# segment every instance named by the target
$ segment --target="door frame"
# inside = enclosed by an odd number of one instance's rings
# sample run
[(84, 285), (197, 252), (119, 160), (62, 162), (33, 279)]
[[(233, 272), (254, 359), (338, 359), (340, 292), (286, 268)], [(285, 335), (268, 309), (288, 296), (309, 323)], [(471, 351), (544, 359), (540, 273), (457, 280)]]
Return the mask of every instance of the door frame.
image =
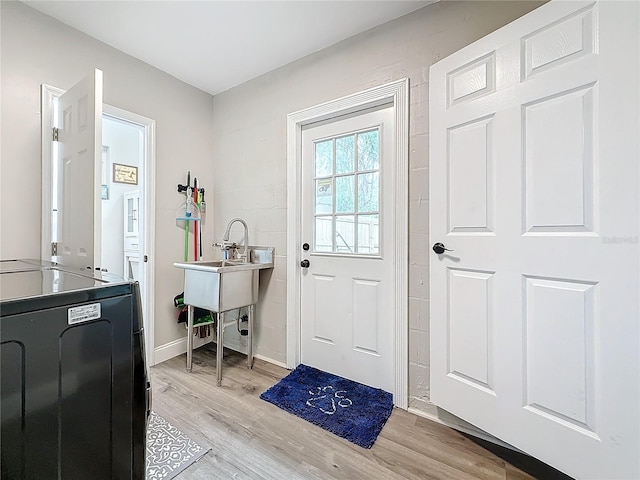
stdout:
[(52, 146), (52, 133), (51, 128), (54, 118), (54, 110), (53, 106), (54, 100), (64, 94), (65, 90), (45, 84), (41, 84), (41, 166), (42, 170), (41, 181), (42, 202), (41, 217), (41, 259), (44, 260), (51, 257), (51, 184), (50, 180), (52, 175), (51, 160), (53, 151)]
[(394, 404), (405, 411), (408, 407), (408, 225), (409, 83), (408, 77), (289, 114), (287, 118), (287, 341), (286, 367), (294, 369), (300, 362), (301, 280), (300, 260), (302, 207), (300, 201), (302, 194), (302, 127), (385, 105), (392, 109), (395, 125), (396, 182), (392, 187), (396, 205), (396, 217), (394, 226), (395, 250), (392, 254), (394, 262), (394, 290), (395, 302), (393, 352), (394, 372)]
[[(145, 337), (145, 347), (148, 365), (155, 365), (154, 315), (155, 297), (155, 191), (155, 120), (137, 114), (105, 103), (103, 109), (103, 115), (137, 125), (144, 129), (144, 155), (142, 161), (143, 179), (140, 199), (141, 207), (144, 217), (139, 234), (140, 241), (139, 268), (143, 281), (141, 286), (143, 303)], [(149, 261), (144, 261), (145, 255)]]
[[(141, 199), (144, 220), (140, 236), (141, 244), (141, 265), (143, 310), (147, 316), (144, 320), (147, 363), (151, 366), (155, 364), (154, 314), (155, 294), (155, 169), (156, 162), (155, 141), (155, 120), (104, 103), (103, 108), (103, 115), (122, 120), (128, 123), (135, 124), (144, 129), (145, 153), (142, 160), (143, 185)], [(53, 122), (53, 103), (55, 98), (61, 96), (65, 90), (45, 84), (41, 84), (41, 109), (42, 195), (41, 230), (41, 259), (50, 258), (51, 233), (51, 188), (50, 181), (51, 175), (52, 139), (50, 126)], [(148, 262), (142, 261), (146, 254)]]

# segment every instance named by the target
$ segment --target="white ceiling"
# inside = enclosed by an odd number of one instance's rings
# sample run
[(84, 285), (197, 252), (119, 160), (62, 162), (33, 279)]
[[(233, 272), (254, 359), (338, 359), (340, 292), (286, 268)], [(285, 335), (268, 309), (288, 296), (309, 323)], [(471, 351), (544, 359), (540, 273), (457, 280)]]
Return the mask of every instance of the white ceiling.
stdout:
[(83, 32), (211, 94), (218, 93), (359, 33), (420, 8), (437, 0), (385, 0), (329, 1), (325, 0), (201, 1), (93, 1), (23, 0), (26, 4)]

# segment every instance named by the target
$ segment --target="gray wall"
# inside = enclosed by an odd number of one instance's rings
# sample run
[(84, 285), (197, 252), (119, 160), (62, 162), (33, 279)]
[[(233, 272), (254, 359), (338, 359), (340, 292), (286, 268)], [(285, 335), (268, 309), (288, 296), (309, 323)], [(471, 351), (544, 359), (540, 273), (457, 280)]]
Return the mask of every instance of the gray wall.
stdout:
[(424, 407), (429, 394), (429, 281), (428, 210), (428, 86), (430, 65), (535, 8), (544, 2), (446, 2), (431, 5), (297, 61), (214, 97), (214, 171), (226, 174), (214, 174), (215, 232), (221, 232), (229, 218), (240, 215), (249, 222), (251, 243), (276, 246), (276, 267), (267, 282), (263, 282), (262, 301), (258, 310), (260, 317), (256, 327), (256, 350), (260, 354), (284, 363), (286, 356), (286, 115), (292, 112), (404, 77), (410, 78), (410, 247), (409, 252), (410, 388), (413, 406)]
[[(182, 259), (183, 231), (175, 226), (175, 212), (181, 199), (176, 190), (176, 184), (184, 182), (188, 168), (202, 180), (205, 188), (211, 188), (212, 169), (212, 96), (180, 81), (175, 78), (77, 31), (19, 2), (1, 1), (0, 5), (1, 23), (1, 113), (2, 137), (0, 169), (0, 258), (40, 258), (41, 171), (40, 118), (40, 84), (45, 83), (65, 90), (96, 67), (104, 71), (104, 102), (156, 120), (156, 169), (155, 342), (157, 346), (185, 337), (185, 330), (176, 325), (172, 298), (182, 290), (182, 272), (172, 268), (172, 262)], [(213, 223), (205, 224), (204, 239), (207, 244), (211, 242)]]

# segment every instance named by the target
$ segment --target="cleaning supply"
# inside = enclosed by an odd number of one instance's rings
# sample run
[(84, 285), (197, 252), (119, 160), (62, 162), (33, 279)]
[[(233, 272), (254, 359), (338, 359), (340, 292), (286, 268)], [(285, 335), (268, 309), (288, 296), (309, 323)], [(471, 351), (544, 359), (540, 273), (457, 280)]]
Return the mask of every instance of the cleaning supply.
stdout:
[[(184, 257), (184, 261), (188, 261), (188, 249), (189, 227), (189, 222), (185, 220), (185, 232)], [(190, 187), (190, 171), (188, 171), (187, 178), (187, 199), (189, 195), (188, 191)], [(186, 211), (186, 205), (185, 208), (185, 217), (189, 217), (190, 215), (188, 211)]]
[[(194, 261), (198, 260), (199, 251), (198, 246), (198, 224), (196, 220), (193, 225), (194, 255)], [(192, 194), (192, 198), (193, 204), (197, 207), (197, 198), (198, 194), (197, 179), (198, 178), (194, 177), (194, 186)]]
[[(215, 319), (210, 311), (196, 307), (194, 307), (194, 326), (197, 326), (198, 324), (214, 322)], [(178, 313), (177, 323), (187, 323), (188, 310), (188, 306), (182, 305)]]
[(184, 292), (183, 292), (178, 295), (174, 297), (174, 306), (177, 307), (181, 307), (185, 305), (184, 302)]
[(203, 255), (202, 232), (203, 228), (204, 216), (206, 209), (206, 205), (204, 201), (204, 188), (200, 188), (198, 192), (198, 200), (197, 204), (199, 208), (201, 217), (201, 223), (199, 231), (199, 260), (202, 260)]

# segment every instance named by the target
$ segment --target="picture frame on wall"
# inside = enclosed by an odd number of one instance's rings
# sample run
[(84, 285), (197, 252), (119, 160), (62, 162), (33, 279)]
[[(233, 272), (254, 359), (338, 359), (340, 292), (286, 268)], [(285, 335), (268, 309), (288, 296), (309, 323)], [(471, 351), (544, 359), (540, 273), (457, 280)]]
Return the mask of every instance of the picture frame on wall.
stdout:
[(113, 163), (113, 182), (134, 185), (138, 185), (138, 168), (134, 166), (121, 164)]

